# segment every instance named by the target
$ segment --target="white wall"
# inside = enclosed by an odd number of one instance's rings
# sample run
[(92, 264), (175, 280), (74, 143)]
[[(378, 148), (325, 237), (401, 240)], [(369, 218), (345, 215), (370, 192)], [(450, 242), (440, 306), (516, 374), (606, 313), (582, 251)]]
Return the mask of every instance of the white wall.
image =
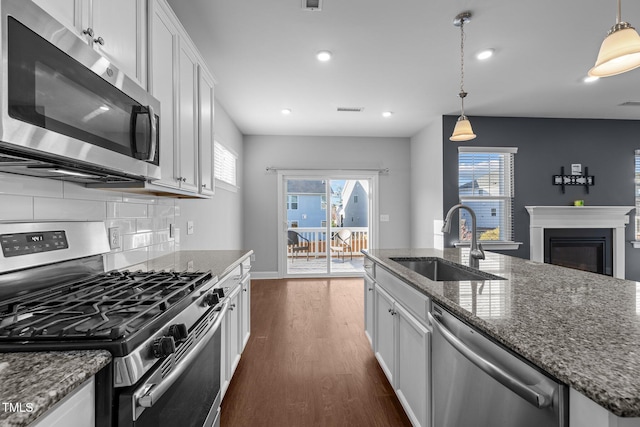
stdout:
[(442, 220), (443, 187), (442, 118), (438, 115), (424, 128), (411, 138), (411, 231), (411, 247), (415, 248), (428, 247), (434, 247), (434, 221)]
[(286, 169), (353, 169), (390, 168), (389, 174), (381, 174), (379, 180), (379, 213), (389, 215), (390, 221), (379, 223), (379, 247), (396, 248), (409, 247), (411, 239), (410, 218), (410, 140), (405, 138), (283, 136), (245, 136), (244, 145), (244, 247), (254, 250), (256, 257), (252, 270), (268, 275), (277, 273), (277, 231), (277, 174), (265, 171), (268, 166)]
[[(221, 188), (216, 188), (212, 199), (183, 199), (179, 201), (180, 215), (177, 219), (177, 224), (180, 229), (180, 249), (185, 250), (231, 250), (242, 249), (242, 220), (243, 168), (243, 136), (222, 106), (216, 100), (215, 109), (215, 135), (217, 140), (233, 152), (238, 155), (237, 169), (238, 183), (238, 191), (234, 192)], [(194, 221), (194, 235), (187, 235), (187, 221)]]

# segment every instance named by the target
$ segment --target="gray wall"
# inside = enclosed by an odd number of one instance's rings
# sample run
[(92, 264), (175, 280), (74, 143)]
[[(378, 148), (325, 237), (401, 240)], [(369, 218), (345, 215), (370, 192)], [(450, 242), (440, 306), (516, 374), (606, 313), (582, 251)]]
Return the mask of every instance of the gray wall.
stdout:
[[(238, 156), (237, 169), (238, 191), (231, 191), (221, 188), (216, 188), (214, 196), (210, 199), (183, 199), (179, 201), (180, 214), (177, 218), (177, 225), (180, 229), (180, 250), (233, 250), (242, 249), (242, 215), (243, 173), (243, 136), (220, 103), (216, 99), (215, 108), (215, 138)], [(187, 236), (187, 221), (194, 221), (194, 234)]]
[(391, 173), (379, 176), (379, 213), (389, 215), (390, 221), (379, 223), (379, 246), (387, 248), (409, 247), (410, 240), (410, 140), (406, 138), (279, 136), (244, 136), (244, 151), (244, 247), (255, 250), (256, 260), (251, 269), (266, 276), (273, 276), (277, 271), (277, 229), (277, 175), (273, 172), (267, 172), (265, 167), (278, 167), (288, 169), (344, 169), (389, 168)]
[[(443, 216), (448, 208), (457, 202), (457, 148), (461, 145), (488, 146), (518, 146), (515, 162), (514, 240), (524, 242), (518, 251), (504, 251), (508, 255), (529, 258), (529, 216), (524, 206), (529, 205), (572, 205), (574, 200), (581, 199), (588, 205), (617, 205), (634, 206), (634, 156), (635, 150), (640, 148), (640, 121), (611, 120), (562, 119), (507, 118), (495, 117), (471, 117), (474, 131), (478, 136), (475, 140), (465, 143), (456, 143), (449, 141), (448, 137), (457, 117), (444, 115), (442, 140), (443, 152)], [(595, 185), (590, 187), (588, 195), (583, 187), (567, 187), (563, 195), (559, 186), (552, 185), (552, 176), (560, 173), (560, 167), (565, 166), (565, 173), (570, 173), (571, 163), (579, 163), (589, 168), (589, 174), (595, 176)], [(626, 247), (626, 278), (630, 280), (640, 280), (640, 249), (633, 249), (629, 243)], [(626, 231), (626, 240), (635, 240), (633, 214)], [(449, 246), (455, 236), (445, 236), (445, 246)], [(452, 230), (458, 229), (452, 225)]]

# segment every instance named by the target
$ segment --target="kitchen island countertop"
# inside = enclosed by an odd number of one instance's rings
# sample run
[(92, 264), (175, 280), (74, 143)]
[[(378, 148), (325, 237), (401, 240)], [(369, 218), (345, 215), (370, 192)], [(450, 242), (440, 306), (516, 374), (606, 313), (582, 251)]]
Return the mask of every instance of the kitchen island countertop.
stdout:
[(470, 324), (616, 415), (622, 417), (640, 417), (640, 286), (637, 282), (486, 252), (486, 259), (480, 261), (480, 270), (500, 276), (507, 280), (434, 282), (393, 261), (391, 257), (437, 257), (468, 266), (468, 249), (398, 249), (388, 250), (380, 249), (364, 252), (368, 257), (431, 298)]
[[(100, 350), (85, 350), (81, 351), (67, 351), (0, 353), (0, 427), (22, 427), (28, 425), (42, 415), (50, 408), (104, 367), (110, 363), (111, 355), (108, 351)], [(9, 404), (15, 405), (12, 410)]]

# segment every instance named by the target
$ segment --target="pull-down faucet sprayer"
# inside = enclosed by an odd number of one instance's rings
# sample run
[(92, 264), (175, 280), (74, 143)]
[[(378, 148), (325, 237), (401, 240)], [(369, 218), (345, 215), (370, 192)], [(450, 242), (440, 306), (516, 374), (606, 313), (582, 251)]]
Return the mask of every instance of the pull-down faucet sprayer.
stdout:
[(471, 246), (469, 258), (469, 266), (478, 270), (480, 259), (485, 259), (485, 255), (481, 245), (477, 241), (476, 224), (477, 224), (475, 212), (468, 206), (463, 204), (458, 204), (451, 207), (445, 217), (441, 231), (444, 233), (449, 233), (451, 226), (450, 221), (453, 213), (459, 209), (465, 209), (470, 213), (472, 222), (472, 233)]

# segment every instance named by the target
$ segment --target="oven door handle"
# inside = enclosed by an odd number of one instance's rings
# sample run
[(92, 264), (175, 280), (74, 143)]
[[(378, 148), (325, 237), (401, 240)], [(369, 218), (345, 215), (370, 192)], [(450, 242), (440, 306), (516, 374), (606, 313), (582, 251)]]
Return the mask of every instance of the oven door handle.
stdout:
[(149, 408), (153, 406), (176, 381), (205, 347), (219, 327), (228, 309), (228, 300), (223, 303), (223, 306), (218, 315), (212, 327), (208, 330), (206, 334), (189, 352), (162, 381), (156, 384), (144, 384), (141, 388), (145, 393), (136, 399), (137, 405), (144, 408)]

